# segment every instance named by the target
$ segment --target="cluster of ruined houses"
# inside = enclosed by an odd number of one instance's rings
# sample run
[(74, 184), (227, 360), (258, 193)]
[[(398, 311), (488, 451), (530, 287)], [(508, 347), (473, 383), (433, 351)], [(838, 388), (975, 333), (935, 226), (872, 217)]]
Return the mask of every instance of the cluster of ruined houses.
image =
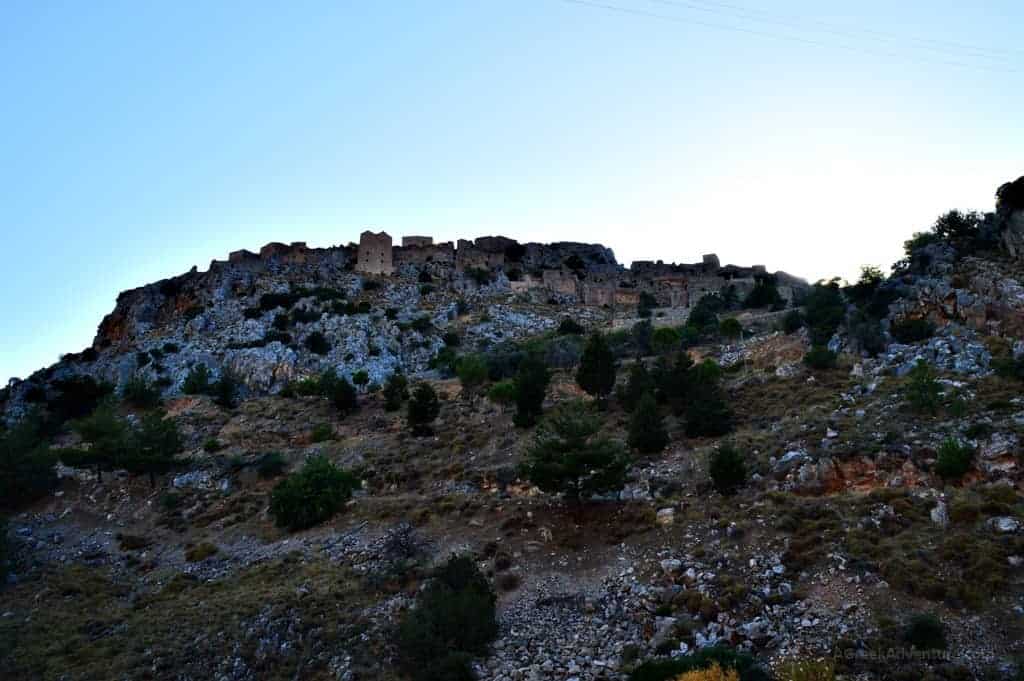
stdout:
[[(422, 267), (428, 263), (459, 272), (471, 270), (503, 271), (512, 291), (518, 293), (535, 292), (575, 300), (587, 305), (604, 306), (638, 305), (642, 291), (652, 294), (661, 307), (687, 307), (706, 293), (716, 292), (731, 283), (739, 287), (752, 286), (756, 276), (766, 271), (762, 266), (746, 267), (722, 266), (715, 254), (705, 255), (699, 264), (669, 264), (661, 262), (637, 261), (628, 269), (618, 264), (610, 250), (598, 245), (571, 243), (525, 244), (500, 236), (435, 243), (430, 236), (405, 236), (397, 247), (387, 232), (364, 231), (355, 250), (354, 270), (370, 275), (389, 276), (401, 271), (409, 265)], [(273, 243), (263, 247), (258, 254), (240, 250), (231, 254), (228, 261), (235, 263), (276, 261), (282, 263), (300, 264), (332, 257), (342, 264), (350, 257), (351, 249), (309, 249), (304, 242), (289, 244)]]
[(662, 307), (686, 307), (704, 294), (716, 292), (731, 283), (741, 287), (753, 285), (756, 276), (766, 271), (763, 266), (746, 267), (722, 266), (716, 254), (705, 254), (700, 263), (680, 265), (649, 261), (636, 261), (627, 269), (618, 264), (609, 250), (596, 245), (565, 243), (543, 244), (520, 244), (515, 240), (499, 236), (439, 243), (426, 236), (405, 236), (400, 246), (393, 246), (391, 235), (367, 231), (362, 233), (358, 247), (356, 270), (370, 274), (389, 275), (408, 264), (438, 263), (451, 266), (458, 272), (474, 269), (505, 271), (512, 292), (542, 291), (577, 300), (587, 305), (606, 306), (637, 305), (642, 292), (651, 293)]

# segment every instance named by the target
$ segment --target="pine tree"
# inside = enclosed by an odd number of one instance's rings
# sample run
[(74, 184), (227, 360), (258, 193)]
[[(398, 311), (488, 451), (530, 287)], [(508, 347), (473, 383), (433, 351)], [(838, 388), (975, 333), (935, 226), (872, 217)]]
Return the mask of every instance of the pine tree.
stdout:
[(614, 356), (604, 336), (599, 333), (594, 333), (588, 340), (583, 352), (577, 375), (577, 381), (581, 388), (595, 397), (601, 405), (614, 386), (617, 368)]
[(319, 390), (322, 395), (331, 401), (334, 406), (343, 416), (358, 410), (358, 401), (356, 389), (347, 379), (338, 376), (334, 368), (324, 371), (319, 380)]
[(391, 375), (386, 382), (383, 391), (385, 399), (384, 407), (385, 411), (396, 411), (401, 408), (402, 403), (409, 398), (408, 386), (408, 382), (406, 378), (403, 374), (396, 372)]
[(169, 469), (174, 465), (175, 457), (183, 448), (182, 438), (173, 420), (159, 412), (153, 411), (144, 416), (137, 431), (133, 434), (131, 447), (124, 461), (124, 466), (131, 473), (148, 473), (151, 487), (155, 487), (155, 474)]
[(628, 444), (642, 453), (650, 454), (662, 451), (669, 442), (669, 438), (665, 429), (662, 417), (658, 410), (657, 404), (653, 396), (647, 391), (642, 397), (637, 404), (630, 421)]
[(463, 393), (472, 401), (476, 396), (480, 388), (488, 379), (488, 368), (486, 362), (479, 355), (468, 355), (461, 358), (457, 363), (456, 372), (463, 389)]
[(550, 378), (549, 371), (541, 358), (529, 355), (520, 362), (515, 379), (515, 393), (516, 413), (513, 419), (516, 425), (522, 427), (529, 427), (535, 423), (542, 412), (542, 408)]
[(407, 416), (409, 425), (415, 435), (424, 435), (432, 433), (430, 425), (440, 413), (440, 406), (437, 395), (431, 386), (426, 383), (419, 383), (413, 391), (407, 407)]
[(626, 385), (619, 390), (618, 395), (619, 400), (627, 411), (632, 412), (644, 394), (654, 390), (654, 379), (648, 371), (643, 361), (638, 360), (631, 365)]
[(730, 445), (723, 445), (712, 454), (709, 467), (709, 474), (715, 489), (724, 495), (733, 495), (746, 480), (746, 466), (742, 456), (737, 450)]
[(568, 500), (577, 503), (592, 494), (619, 490), (623, 486), (629, 463), (628, 454), (619, 442), (597, 436), (601, 423), (599, 417), (582, 402), (572, 401), (561, 405), (545, 418), (538, 430), (535, 441), (521, 469), (521, 474), (547, 493), (564, 493)]

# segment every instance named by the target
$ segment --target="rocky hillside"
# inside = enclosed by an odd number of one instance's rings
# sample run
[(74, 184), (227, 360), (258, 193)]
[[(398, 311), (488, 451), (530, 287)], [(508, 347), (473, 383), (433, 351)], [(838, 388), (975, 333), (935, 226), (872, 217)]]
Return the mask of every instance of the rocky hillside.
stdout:
[(859, 282), (805, 284), (782, 273), (719, 265), (716, 258), (693, 265), (638, 263), (623, 269), (602, 246), (476, 240), (472, 264), (397, 250), (393, 274), (360, 272), (358, 248), (274, 247), (122, 294), (91, 347), (8, 387), (3, 400), (8, 427), (0, 439), (0, 472), (7, 523), (3, 560), (9, 572), (0, 611), (0, 677), (18, 679), (664, 680), (734, 679), (1024, 679), (1024, 326), (1020, 227), (1024, 222), (1024, 177), (1001, 188), (993, 214), (948, 213), (912, 241), (890, 277), (868, 268)]

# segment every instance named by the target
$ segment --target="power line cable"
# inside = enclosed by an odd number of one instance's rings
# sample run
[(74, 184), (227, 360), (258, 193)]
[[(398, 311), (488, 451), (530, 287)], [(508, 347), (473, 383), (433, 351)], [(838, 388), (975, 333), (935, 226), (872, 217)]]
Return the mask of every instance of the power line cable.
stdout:
[(898, 46), (910, 44), (916, 48), (959, 56), (997, 60), (1015, 59), (1024, 55), (1024, 50), (986, 47), (936, 39), (901, 36), (897, 34), (866, 28), (847, 26), (811, 19), (753, 9), (730, 3), (710, 0), (645, 0), (650, 3), (683, 8), (710, 13), (773, 24), (804, 30), (810, 26), (816, 27), (821, 31), (844, 37), (865, 38), (886, 43), (894, 43)]
[(560, 0), (561, 2), (619, 13), (644, 17), (657, 20), (681, 24), (694, 25), (720, 30), (735, 32), (789, 42), (797, 43), (819, 47), (840, 49), (869, 55), (893, 58), (927, 64), (936, 64), (966, 69), (1000, 73), (1019, 73), (1019, 70), (1002, 68), (983, 64), (976, 64), (940, 59), (928, 59), (896, 52), (889, 52), (869, 49), (797, 36), (784, 35), (767, 31), (654, 12), (636, 8), (619, 6), (593, 0)]

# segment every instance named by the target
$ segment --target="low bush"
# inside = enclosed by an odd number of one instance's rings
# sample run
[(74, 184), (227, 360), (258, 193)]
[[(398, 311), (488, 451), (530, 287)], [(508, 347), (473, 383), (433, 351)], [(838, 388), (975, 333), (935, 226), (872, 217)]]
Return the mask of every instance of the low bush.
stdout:
[(719, 327), (719, 332), (722, 337), (729, 339), (738, 339), (742, 334), (743, 330), (739, 321), (732, 316), (721, 321)]
[(200, 562), (218, 553), (217, 546), (208, 542), (202, 542), (185, 550), (185, 559), (189, 562)]
[(934, 471), (941, 477), (948, 480), (960, 479), (970, 469), (973, 457), (973, 449), (953, 438), (948, 438), (940, 445)]
[(809, 367), (815, 370), (824, 370), (837, 368), (837, 354), (822, 346), (813, 346), (805, 355), (803, 361)]
[(320, 394), (329, 400), (338, 412), (344, 416), (358, 410), (358, 399), (356, 389), (345, 377), (339, 377), (332, 368), (325, 371), (320, 377), (318, 382)]
[(713, 485), (718, 492), (724, 495), (734, 494), (746, 481), (747, 472), (744, 458), (732, 445), (722, 445), (712, 453), (709, 464), (709, 475)]
[(125, 383), (121, 395), (123, 400), (131, 406), (142, 409), (150, 409), (159, 406), (161, 399), (160, 391), (149, 383), (143, 376), (134, 376)]
[(211, 373), (208, 367), (203, 364), (197, 364), (192, 367), (186, 377), (183, 383), (182, 388), (183, 393), (188, 395), (209, 394), (211, 383)]
[(281, 475), (287, 466), (287, 461), (283, 455), (279, 452), (274, 451), (262, 454), (255, 462), (255, 467), (258, 474), (261, 478), (268, 479)]
[(514, 381), (507, 379), (493, 384), (487, 392), (488, 399), (498, 404), (505, 406), (512, 404), (515, 400), (516, 396), (516, 389)]
[(782, 330), (788, 334), (794, 333), (804, 326), (804, 320), (799, 310), (794, 309), (785, 314), (782, 320)]
[(439, 569), (417, 598), (416, 608), (408, 611), (396, 629), (394, 635), (400, 669), (414, 681), (471, 681), (474, 677), (469, 667), (472, 656), (485, 654), (489, 644), (497, 635), (496, 596), (492, 587), (470, 557), (454, 556)]
[(925, 340), (932, 337), (935, 332), (935, 325), (924, 319), (904, 319), (891, 325), (890, 332), (897, 342), (904, 344), (908, 344)]
[(314, 331), (307, 336), (304, 341), (304, 346), (312, 353), (323, 356), (329, 353), (331, 349), (331, 344), (322, 332), (318, 331)]
[(327, 423), (323, 423), (314, 427), (311, 433), (310, 438), (313, 443), (320, 443), (334, 439), (335, 435), (333, 427)]
[(300, 471), (289, 476), (276, 485), (271, 495), (270, 511), (277, 525), (294, 531), (308, 528), (327, 520), (340, 511), (353, 492), (359, 485), (359, 481), (350, 473), (338, 468), (325, 458), (319, 456), (310, 459)]
[(740, 681), (771, 681), (767, 672), (757, 665), (756, 660), (751, 656), (723, 646), (715, 646), (702, 649), (694, 653), (669, 659), (659, 659), (647, 661), (633, 670), (629, 677), (630, 681), (673, 681), (679, 676), (688, 672), (704, 670), (716, 665), (725, 670), (733, 670), (737, 672)]
[(564, 317), (561, 320), (557, 329), (557, 335), (581, 335), (585, 333), (585, 328), (575, 320), (569, 317)]
[(938, 617), (932, 614), (916, 614), (909, 619), (904, 628), (904, 640), (914, 648), (921, 650), (943, 650), (947, 648), (947, 644), (944, 625)]
[(776, 681), (835, 681), (835, 665), (833, 661), (828, 659), (817, 660), (813, 659), (795, 659), (783, 661), (776, 669)]
[(906, 390), (907, 398), (913, 409), (924, 413), (935, 414), (940, 406), (941, 388), (934, 371), (924, 360), (919, 360), (908, 374), (908, 382)]

